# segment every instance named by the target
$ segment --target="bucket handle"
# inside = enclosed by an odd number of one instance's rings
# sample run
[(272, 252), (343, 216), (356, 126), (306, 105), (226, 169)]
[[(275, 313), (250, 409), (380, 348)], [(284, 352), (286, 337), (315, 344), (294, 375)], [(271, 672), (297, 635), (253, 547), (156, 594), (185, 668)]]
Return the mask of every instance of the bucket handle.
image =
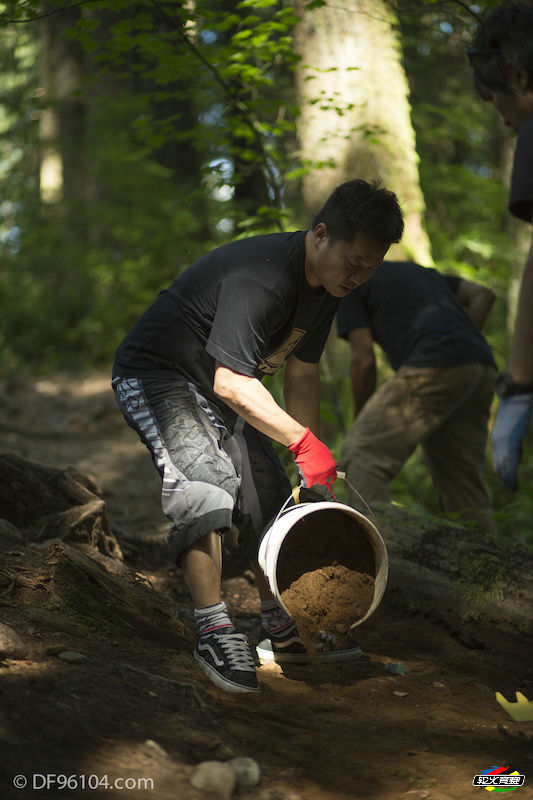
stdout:
[(337, 477), (342, 479), (347, 484), (363, 503), (372, 518), (377, 526), (377, 520), (370, 507), (366, 501), (354, 486), (351, 484), (346, 475), (346, 472), (341, 471), (337, 471)]
[[(272, 524), (274, 526), (283, 513), (287, 510), (287, 506), (292, 499), (295, 506), (296, 504), (294, 494), (297, 489), (294, 489), (283, 504), (280, 509)], [(297, 504), (300, 505), (309, 505), (309, 503), (304, 504)], [(295, 488), (300, 488), (299, 486)]]
[[(341, 471), (337, 471), (337, 477), (345, 481), (348, 485), (357, 495), (363, 503), (376, 524), (377, 524), (377, 520), (370, 507), (362, 496), (348, 480), (345, 472)], [(278, 521), (281, 516), (287, 509), (288, 503), (292, 500), (296, 506), (295, 493), (298, 488), (306, 488), (303, 484), (299, 484), (299, 486), (294, 489), (283, 504), (274, 520), (273, 525)], [(299, 506), (312, 505), (314, 503), (298, 503)]]

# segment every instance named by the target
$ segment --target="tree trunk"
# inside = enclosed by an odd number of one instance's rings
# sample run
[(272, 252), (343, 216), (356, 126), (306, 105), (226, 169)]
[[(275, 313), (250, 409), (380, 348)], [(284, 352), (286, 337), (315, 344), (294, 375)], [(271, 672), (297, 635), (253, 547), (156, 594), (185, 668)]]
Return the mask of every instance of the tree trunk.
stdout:
[(80, 12), (74, 8), (44, 18), (41, 23), (41, 74), (44, 97), (46, 105), (42, 112), (40, 129), (41, 141), (41, 199), (44, 204), (53, 204), (65, 200), (68, 208), (73, 210), (69, 221), (78, 235), (83, 234), (83, 215), (78, 212), (85, 202), (87, 182), (85, 152), (85, 126), (86, 112), (84, 96), (77, 92), (82, 89), (84, 73), (84, 56), (80, 44), (66, 35), (67, 29), (75, 24)]
[(45, 20), (41, 24), (41, 81), (43, 93), (46, 104), (40, 114), (40, 195), (42, 204), (51, 204), (58, 203), (63, 198), (63, 166), (59, 143), (59, 125), (57, 112), (52, 103), (53, 93), (53, 74), (54, 64), (51, 26)]
[(402, 66), (400, 45), (393, 15), (384, 0), (346, 0), (340, 4), (332, 4), (309, 11), (300, 1), (301, 21), (296, 30), (296, 48), (302, 60), (297, 72), (297, 83), (301, 113), (299, 132), (301, 154), (304, 164), (310, 164), (310, 170), (303, 182), (303, 194), (308, 213), (316, 212), (324, 199), (337, 184), (353, 178), (381, 181), (385, 187), (397, 193), (404, 209), (406, 226), (403, 241), (390, 252), (393, 257), (413, 259), (427, 265), (432, 263), (429, 240), (423, 226), (424, 203), (419, 181), (415, 136), (411, 122), (407, 80)]

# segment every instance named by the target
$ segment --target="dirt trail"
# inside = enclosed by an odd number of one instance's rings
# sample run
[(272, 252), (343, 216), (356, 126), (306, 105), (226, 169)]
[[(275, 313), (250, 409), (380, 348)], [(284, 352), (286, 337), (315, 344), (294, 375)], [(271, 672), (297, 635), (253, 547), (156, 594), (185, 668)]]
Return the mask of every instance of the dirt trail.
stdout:
[[(28, 619), (16, 605), (4, 605), (0, 600), (0, 621), (15, 627), (30, 645), (30, 659), (0, 665), (0, 797), (119, 797), (191, 800), (213, 797), (190, 786), (190, 775), (197, 762), (246, 755), (258, 760), (263, 776), (258, 788), (236, 792), (236, 797), (263, 800), (391, 800), (409, 799), (458, 800), (483, 797), (484, 789), (471, 786), (475, 774), (494, 766), (510, 766), (527, 776), (525, 786), (515, 791), (520, 800), (533, 799), (533, 723), (515, 723), (495, 701), (494, 692), (521, 689), (533, 699), (532, 639), (513, 630), (501, 631), (488, 624), (461, 623), (448, 614), (444, 623), (417, 613), (388, 607), (387, 601), (356, 633), (364, 654), (357, 662), (333, 666), (260, 668), (261, 693), (251, 696), (227, 695), (211, 685), (198, 669), (187, 646), (182, 650), (135, 635), (125, 639), (97, 629), (82, 635)], [(105, 373), (96, 372), (73, 378), (64, 374), (44, 380), (14, 380), (0, 384), (0, 449), (55, 467), (75, 466), (103, 487), (109, 515), (130, 566), (189, 624), (192, 610), (182, 581), (169, 562), (165, 540), (165, 520), (159, 508), (159, 480), (144, 449), (119, 416)], [(250, 575), (230, 552), (226, 552), (224, 596), (239, 627), (256, 642), (259, 624), (257, 595)], [(90, 775), (106, 781), (150, 779), (152, 788), (83, 788)], [(78, 776), (69, 788), (42, 789), (46, 774)], [(14, 776), (37, 774), (35, 789), (14, 789)], [(56, 657), (60, 650), (73, 650), (88, 656), (84, 662), (68, 663)], [(403, 662), (408, 675), (390, 675), (384, 667), (392, 662)]]

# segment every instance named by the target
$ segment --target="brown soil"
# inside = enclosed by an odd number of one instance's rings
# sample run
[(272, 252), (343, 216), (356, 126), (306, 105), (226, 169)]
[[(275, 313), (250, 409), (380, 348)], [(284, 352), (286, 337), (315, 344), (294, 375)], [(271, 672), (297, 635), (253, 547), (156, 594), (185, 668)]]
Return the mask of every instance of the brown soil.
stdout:
[(313, 656), (315, 652), (313, 645), (321, 634), (326, 634), (326, 641), (330, 647), (341, 648), (347, 644), (351, 634), (351, 626), (360, 621), (370, 608), (374, 595), (374, 578), (364, 573), (356, 572), (338, 563), (302, 574), (281, 596), (284, 604), (296, 622), (300, 633), (308, 651)]
[(376, 568), (373, 548), (363, 528), (351, 517), (346, 514), (332, 509), (307, 514), (291, 527), (290, 532), (285, 538), (278, 554), (277, 567), (277, 584), (281, 593), (303, 574), (329, 565), (340, 564), (352, 570), (375, 576)]
[[(152, 637), (130, 625), (113, 625), (112, 605), (107, 618), (76, 626), (58, 610), (41, 614), (31, 597), (46, 596), (49, 551), (38, 551), (40, 560), (11, 554), (8, 569), (21, 562), (20, 600), (0, 596), (0, 620), (16, 629), (29, 645), (29, 657), (0, 665), (0, 797), (102, 798), (123, 796), (164, 800), (209, 800), (210, 795), (191, 786), (190, 775), (197, 762), (246, 755), (257, 760), (263, 773), (259, 787), (240, 791), (234, 797), (269, 800), (476, 800), (485, 791), (472, 786), (473, 775), (494, 765), (510, 766), (526, 775), (526, 786), (516, 791), (517, 800), (533, 798), (532, 723), (515, 723), (494, 700), (497, 689), (510, 698), (516, 689), (532, 699), (531, 638), (513, 629), (502, 630), (485, 621), (466, 623), (444, 609), (437, 619), (414, 610), (391, 607), (387, 595), (379, 610), (356, 630), (364, 654), (357, 662), (319, 667), (262, 667), (257, 671), (262, 691), (252, 696), (229, 695), (218, 690), (198, 671), (187, 637)], [(116, 410), (106, 374), (94, 373), (75, 378), (65, 375), (37, 381), (16, 380), (0, 385), (0, 449), (55, 467), (74, 466), (102, 486), (109, 516), (130, 568), (128, 581), (145, 590), (147, 616), (154, 601), (192, 630), (192, 613), (186, 588), (168, 559), (165, 538), (166, 523), (159, 506), (159, 480), (146, 452)], [(255, 643), (259, 632), (258, 601), (253, 579), (228, 545), (225, 552), (224, 597), (240, 629)], [(40, 789), (14, 789), (13, 777), (22, 774), (99, 777), (100, 781), (142, 777), (153, 780), (154, 789), (83, 789), (79, 777), (77, 788), (47, 791)], [(65, 649), (87, 656), (84, 662), (70, 663), (57, 657)], [(387, 674), (386, 664), (402, 661), (408, 675)]]

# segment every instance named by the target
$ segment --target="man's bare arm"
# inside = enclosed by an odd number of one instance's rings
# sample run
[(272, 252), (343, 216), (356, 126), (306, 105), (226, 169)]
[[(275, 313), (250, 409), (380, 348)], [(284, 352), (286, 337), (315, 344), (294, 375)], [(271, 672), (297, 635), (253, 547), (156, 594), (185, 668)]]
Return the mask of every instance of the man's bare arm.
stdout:
[(508, 362), (508, 371), (515, 382), (525, 384), (533, 384), (533, 237), (524, 269), (519, 296), (513, 341)]
[(351, 348), (350, 374), (354, 411), (356, 417), (376, 388), (376, 366), (371, 328), (359, 328), (348, 332), (348, 338)]
[(491, 440), (494, 466), (502, 482), (510, 489), (514, 491), (518, 488), (518, 469), (522, 454), (523, 444), (531, 423), (533, 404), (533, 391), (526, 389), (533, 384), (533, 239), (524, 270), (520, 291), (514, 336), (508, 366), (508, 371), (513, 381), (526, 387), (525, 391), (501, 397), (495, 421), (491, 433)]
[(479, 330), (483, 328), (489, 315), (495, 300), (495, 293), (490, 289), (474, 282), (461, 279), (456, 293), (459, 300)]
[(235, 372), (229, 368), (218, 364), (215, 372), (214, 387), (214, 393), (246, 421), (261, 432), (284, 445), (288, 446), (301, 439), (305, 432), (305, 426), (292, 417), (278, 405), (269, 391), (258, 379)]

